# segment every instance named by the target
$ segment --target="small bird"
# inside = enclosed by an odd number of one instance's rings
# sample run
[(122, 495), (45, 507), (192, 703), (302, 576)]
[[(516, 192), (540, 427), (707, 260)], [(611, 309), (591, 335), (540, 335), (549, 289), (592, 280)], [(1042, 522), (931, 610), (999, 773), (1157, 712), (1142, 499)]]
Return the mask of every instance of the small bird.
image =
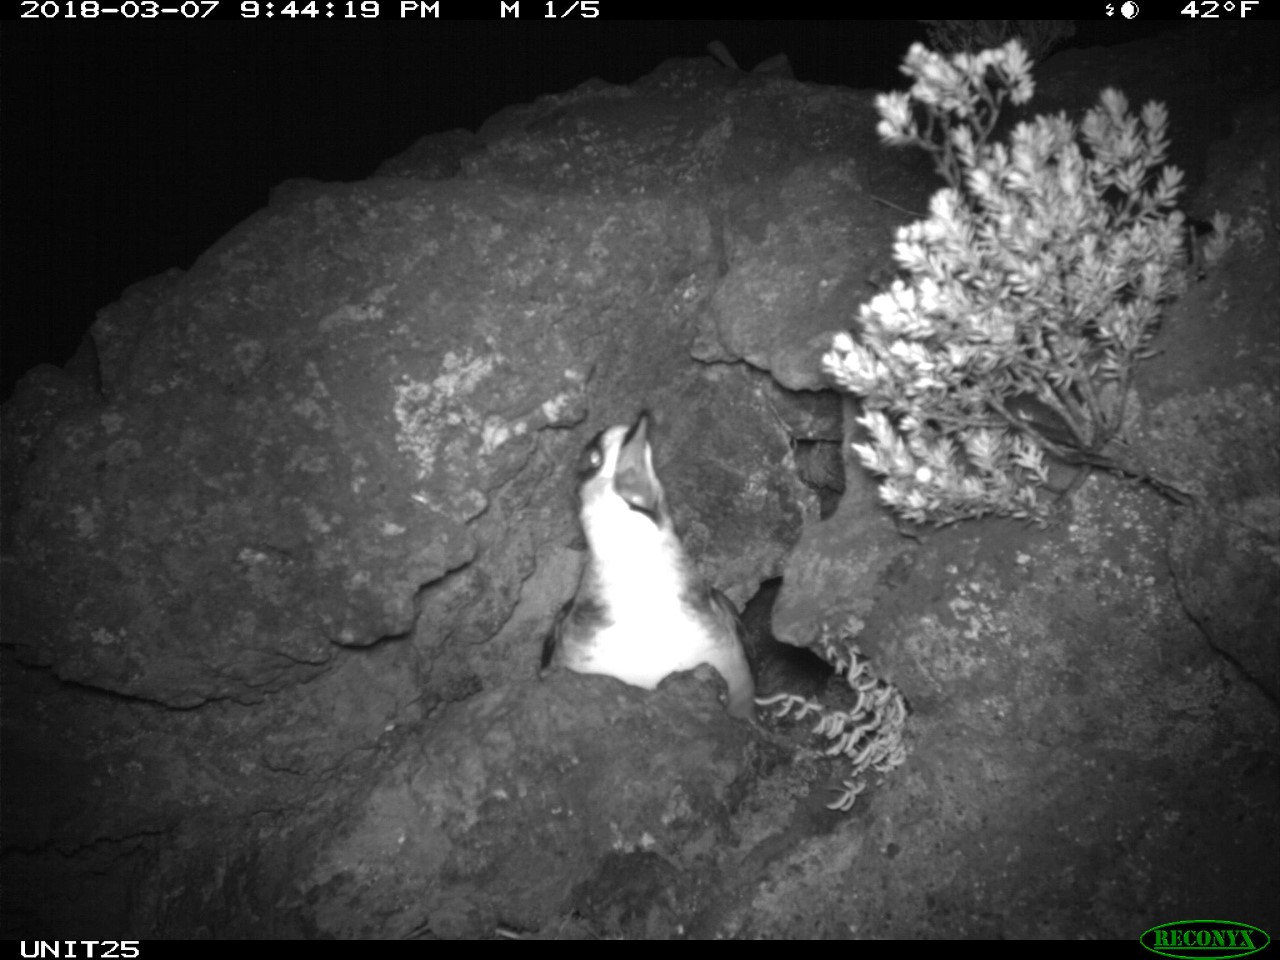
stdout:
[(575, 596), (561, 611), (543, 652), (543, 666), (558, 665), (580, 673), (609, 675), (639, 687), (653, 689), (665, 676), (709, 662), (721, 675), (729, 687), (729, 713), (749, 719), (754, 714), (754, 683), (743, 645), (743, 627), (731, 600), (699, 578), (676, 534), (663, 489), (653, 467), (650, 440), (651, 416), (643, 410), (631, 426), (614, 426), (600, 432), (585, 449), (579, 466), (580, 518), (591, 553)]

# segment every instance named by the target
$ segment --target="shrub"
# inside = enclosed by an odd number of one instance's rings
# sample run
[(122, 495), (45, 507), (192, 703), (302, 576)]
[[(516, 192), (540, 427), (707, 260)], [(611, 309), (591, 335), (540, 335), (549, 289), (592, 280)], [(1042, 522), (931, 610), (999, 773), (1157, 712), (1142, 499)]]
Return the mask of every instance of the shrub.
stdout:
[(1148, 184), (1168, 153), (1166, 108), (1152, 101), (1134, 118), (1122, 93), (1108, 88), (1078, 126), (1061, 113), (1016, 125), (1006, 143), (990, 141), (1005, 99), (1020, 105), (1033, 96), (1030, 63), (1017, 39), (999, 48), (944, 57), (915, 44), (901, 70), (915, 81), (909, 91), (879, 95), (879, 134), (886, 143), (917, 145), (929, 151), (948, 186), (932, 196), (929, 218), (899, 229), (894, 252), (902, 277), (860, 310), (861, 335), (838, 334), (822, 365), (838, 386), (862, 397), (868, 442), (854, 447), (865, 467), (883, 476), (882, 499), (906, 519), (942, 524), (990, 513), (1044, 521), (1045, 452), (1068, 462), (1115, 466), (1109, 451), (1124, 423), (1134, 367), (1147, 353), (1160, 319), (1160, 305), (1181, 290), (1182, 215), (1173, 210), (1182, 172), (1167, 166)]
[(920, 20), (925, 25), (928, 42), (934, 50), (943, 53), (967, 52), (971, 53), (999, 46), (1016, 37), (1034, 61), (1041, 62), (1056, 48), (1070, 40), (1076, 33), (1074, 21), (1069, 20)]

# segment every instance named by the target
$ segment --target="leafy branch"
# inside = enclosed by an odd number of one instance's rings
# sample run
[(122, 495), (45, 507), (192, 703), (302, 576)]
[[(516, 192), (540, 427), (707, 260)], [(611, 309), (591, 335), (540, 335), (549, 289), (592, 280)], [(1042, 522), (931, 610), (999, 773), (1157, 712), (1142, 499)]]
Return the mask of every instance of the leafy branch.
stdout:
[(1168, 153), (1166, 109), (1152, 101), (1134, 118), (1122, 93), (1108, 88), (1078, 126), (1061, 113), (1014, 126), (1006, 143), (993, 139), (1002, 106), (1029, 102), (1034, 91), (1028, 57), (1016, 39), (996, 49), (944, 57), (915, 44), (901, 70), (915, 81), (909, 91), (879, 95), (877, 131), (886, 143), (925, 148), (948, 186), (932, 196), (929, 217), (899, 228), (893, 253), (903, 276), (860, 310), (860, 336), (838, 334), (822, 363), (837, 385), (862, 397), (868, 442), (854, 446), (865, 467), (883, 476), (882, 499), (909, 520), (942, 523), (992, 513), (1043, 521), (1048, 507), (1038, 492), (1048, 482), (1045, 453), (1067, 462), (1143, 475), (1116, 456), (1113, 447), (1124, 427), (1135, 366), (1150, 353), (1164, 303), (1181, 292), (1182, 216), (1173, 207), (1181, 188), (1181, 171), (1162, 165)]

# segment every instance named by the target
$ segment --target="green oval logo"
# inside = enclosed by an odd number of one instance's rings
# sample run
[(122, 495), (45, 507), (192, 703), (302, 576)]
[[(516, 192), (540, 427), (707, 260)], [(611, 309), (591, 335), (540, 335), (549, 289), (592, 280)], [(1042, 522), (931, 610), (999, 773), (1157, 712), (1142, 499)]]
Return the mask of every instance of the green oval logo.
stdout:
[(1201, 960), (1206, 957), (1215, 960), (1248, 956), (1261, 950), (1269, 944), (1270, 938), (1266, 932), (1252, 925), (1225, 920), (1186, 920), (1166, 923), (1150, 928), (1140, 936), (1140, 943), (1153, 953), (1180, 960)]

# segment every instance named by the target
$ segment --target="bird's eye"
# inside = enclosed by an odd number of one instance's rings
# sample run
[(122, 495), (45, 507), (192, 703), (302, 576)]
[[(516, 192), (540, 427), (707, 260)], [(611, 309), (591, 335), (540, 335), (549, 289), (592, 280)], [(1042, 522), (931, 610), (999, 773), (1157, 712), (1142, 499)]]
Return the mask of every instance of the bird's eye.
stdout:
[(578, 465), (578, 473), (585, 478), (597, 473), (603, 464), (603, 452), (594, 444), (584, 450)]

